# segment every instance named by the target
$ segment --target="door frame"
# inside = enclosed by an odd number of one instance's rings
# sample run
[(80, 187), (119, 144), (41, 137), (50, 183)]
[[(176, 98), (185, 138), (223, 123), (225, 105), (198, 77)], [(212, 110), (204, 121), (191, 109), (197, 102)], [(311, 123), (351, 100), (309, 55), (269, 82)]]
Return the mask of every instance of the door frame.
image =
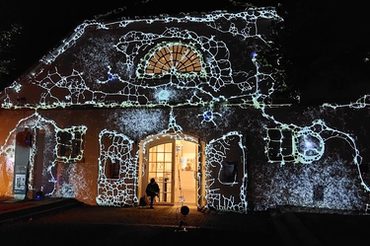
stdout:
[[(175, 140), (182, 140), (189, 141), (195, 143), (198, 147), (197, 166), (196, 185), (195, 189), (197, 206), (204, 206), (205, 186), (204, 180), (205, 174), (205, 160), (204, 146), (204, 142), (197, 138), (191, 135), (180, 133), (160, 133), (153, 135), (148, 136), (139, 142), (139, 146), (138, 161), (139, 165), (138, 172), (138, 197), (144, 196), (146, 186), (148, 183), (148, 166), (149, 149), (154, 146), (170, 142), (173, 143), (172, 148), (172, 158), (174, 161), (175, 155), (176, 147)], [(172, 193), (171, 202), (162, 205), (174, 205), (174, 193)], [(172, 177), (175, 181), (175, 169), (172, 165)], [(175, 182), (172, 182), (171, 187), (172, 191), (174, 191)]]

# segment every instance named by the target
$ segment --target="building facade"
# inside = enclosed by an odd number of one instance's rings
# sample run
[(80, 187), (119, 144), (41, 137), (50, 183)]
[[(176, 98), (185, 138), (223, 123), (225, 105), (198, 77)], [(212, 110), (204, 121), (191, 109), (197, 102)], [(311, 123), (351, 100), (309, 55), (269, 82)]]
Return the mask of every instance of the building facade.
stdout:
[[(308, 207), (347, 210), (361, 210), (367, 205), (367, 165), (369, 157), (365, 136), (368, 130), (365, 126), (370, 118), (363, 113), (370, 109), (367, 95), (348, 105), (326, 104), (316, 108), (298, 107), (291, 98), (281, 98), (279, 92), (284, 91), (284, 78), (276, 41), (276, 28), (282, 21), (273, 8), (251, 8), (237, 12), (216, 11), (209, 13), (129, 19), (112, 22), (87, 21), (77, 27), (70, 37), (41, 60), (39, 64), (15, 81), (0, 94), (1, 106), (0, 116), (1, 122), (0, 196), (10, 196), (18, 199), (31, 198), (41, 189), (49, 197), (72, 197), (88, 204), (104, 206), (136, 206), (150, 178), (154, 177), (160, 186), (159, 203), (166, 205), (187, 204), (227, 211), (246, 212), (250, 210), (260, 211), (281, 206)], [(358, 119), (356, 125), (349, 119)]]

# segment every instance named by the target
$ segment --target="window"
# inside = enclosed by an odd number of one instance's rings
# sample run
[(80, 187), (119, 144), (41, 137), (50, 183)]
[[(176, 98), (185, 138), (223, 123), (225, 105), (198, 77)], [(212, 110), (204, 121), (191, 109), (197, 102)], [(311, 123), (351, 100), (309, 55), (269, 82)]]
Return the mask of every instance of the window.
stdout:
[(119, 179), (120, 169), (120, 163), (118, 159), (116, 162), (115, 162), (109, 158), (105, 161), (105, 174), (106, 178), (111, 179)]
[(317, 185), (313, 185), (313, 201), (320, 202), (324, 201), (324, 187), (323, 185), (315, 184)]
[(99, 178), (101, 181), (100, 185), (104, 185), (103, 180), (108, 179), (117, 180), (121, 179), (121, 182), (130, 182), (134, 176), (135, 169), (133, 159), (131, 155), (133, 141), (123, 134), (117, 132), (104, 129), (99, 135), (100, 148), (99, 167)]
[(171, 202), (172, 175), (172, 164), (173, 160), (172, 151), (172, 143), (167, 143), (163, 144), (157, 145), (149, 149), (149, 163), (148, 182), (154, 177), (161, 189), (160, 192), (160, 201), (165, 202)]
[[(144, 65), (139, 66), (139, 70), (146, 75), (157, 77), (170, 74), (180, 76), (187, 74), (188, 75), (197, 75), (202, 72), (202, 62), (200, 53), (193, 47), (189, 45), (184, 44), (176, 42), (162, 44), (152, 49), (144, 59)], [(142, 70), (141, 67), (145, 67)]]
[(32, 147), (32, 138), (33, 138), (31, 130), (29, 128), (25, 128), (24, 130), (17, 133), (16, 138), (17, 145), (24, 147)]
[(83, 155), (83, 136), (85, 135), (87, 128), (84, 126), (71, 127), (73, 128), (59, 129), (57, 132), (57, 158), (64, 162), (69, 162), (78, 161), (82, 159)]
[(233, 161), (224, 161), (221, 163), (221, 167), (219, 175), (219, 179), (221, 183), (225, 184), (229, 184), (236, 183), (237, 181), (237, 162)]
[(289, 162), (294, 161), (292, 142), (292, 132), (289, 130), (282, 129), (276, 128), (268, 128), (267, 131), (267, 136), (266, 140), (267, 140), (266, 150), (265, 152), (267, 153), (268, 161), (272, 163), (279, 162)]

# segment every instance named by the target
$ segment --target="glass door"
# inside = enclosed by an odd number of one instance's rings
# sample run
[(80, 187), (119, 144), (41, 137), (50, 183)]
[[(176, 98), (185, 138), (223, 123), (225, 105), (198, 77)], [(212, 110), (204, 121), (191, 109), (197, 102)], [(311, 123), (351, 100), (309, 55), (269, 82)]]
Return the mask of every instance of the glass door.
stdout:
[(169, 203), (173, 202), (172, 188), (173, 178), (172, 180), (173, 164), (173, 143), (167, 143), (161, 144), (154, 146), (149, 149), (149, 161), (148, 184), (151, 178), (155, 179), (159, 186), (160, 190), (159, 203)]

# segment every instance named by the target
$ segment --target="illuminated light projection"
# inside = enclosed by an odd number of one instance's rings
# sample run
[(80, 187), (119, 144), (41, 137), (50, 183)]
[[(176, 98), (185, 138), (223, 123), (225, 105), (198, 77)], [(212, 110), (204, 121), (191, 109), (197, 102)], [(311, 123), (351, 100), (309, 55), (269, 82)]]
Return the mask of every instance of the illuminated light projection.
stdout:
[[(325, 148), (324, 141), (320, 135), (320, 131), (319, 133), (314, 132), (315, 125), (309, 127), (297, 128), (295, 129), (291, 127), (286, 129), (282, 128), (267, 128), (267, 136), (265, 139), (267, 143), (265, 150), (267, 156), (270, 163), (279, 163), (284, 166), (285, 162), (293, 161), (296, 163), (309, 164), (315, 161), (320, 159), (324, 152)], [(272, 153), (273, 149), (278, 151), (276, 153)]]
[(205, 111), (205, 113), (204, 111), (202, 115), (201, 113), (202, 119), (201, 124), (203, 124), (205, 122), (211, 122), (216, 126), (217, 126), (214, 120), (214, 118), (217, 114), (217, 116), (222, 116), (221, 114), (216, 112), (210, 111)]
[(349, 104), (337, 104), (325, 103), (321, 106), (324, 108), (333, 108), (331, 109), (343, 108), (362, 109), (370, 106), (370, 95), (365, 95), (361, 97), (354, 102), (350, 102)]
[(324, 141), (318, 132), (317, 134), (313, 129), (312, 131), (309, 127), (305, 127), (296, 134), (294, 134), (293, 143), (293, 153), (297, 154), (296, 162), (307, 164), (312, 163), (312, 162), (320, 159), (324, 152), (325, 148)]
[(197, 115), (202, 118), (201, 124), (205, 123), (209, 123), (209, 122), (213, 123), (214, 126), (218, 126), (217, 125), (215, 121), (216, 116), (217, 117), (221, 117), (223, 116), (222, 113), (216, 112), (213, 111), (213, 105), (210, 105), (210, 108), (202, 113)]
[[(131, 206), (138, 203), (137, 193), (138, 185), (138, 170), (137, 170), (140, 153), (138, 152), (133, 157), (133, 142), (127, 135), (113, 131), (105, 129), (99, 134), (100, 150), (98, 188), (98, 195), (96, 199), (98, 205), (111, 206)], [(198, 139), (182, 133), (182, 127), (176, 123), (176, 119), (173, 113), (173, 109), (172, 107), (169, 116), (168, 125), (167, 129), (163, 130), (159, 133), (155, 135), (150, 135), (146, 137), (142, 144), (142, 154), (144, 163), (148, 163), (147, 156), (147, 145), (156, 140), (165, 138), (178, 140), (180, 139), (198, 144)], [(108, 177), (107, 170), (109, 165), (117, 165), (117, 174), (114, 178)], [(130, 119), (130, 123), (134, 125), (138, 122), (147, 117), (148, 112), (142, 112), (143, 118), (138, 118), (139, 113), (136, 109), (137, 117), (134, 119)], [(146, 167), (144, 166), (140, 175), (142, 177), (145, 173)], [(149, 130), (147, 125), (142, 126), (145, 130)], [(161, 119), (163, 119), (161, 114)]]
[(154, 95), (155, 99), (156, 102), (159, 103), (165, 104), (171, 100), (172, 100), (177, 97), (177, 93), (176, 91), (169, 88), (163, 87), (165, 88), (157, 88)]
[(107, 80), (102, 81), (98, 79), (95, 81), (99, 84), (104, 84), (114, 81), (119, 80), (119, 76), (120, 75), (111, 73), (111, 69), (112, 70), (110, 66), (107, 66), (108, 70), (107, 75)]
[[(143, 163), (140, 174), (141, 179), (145, 174), (145, 170), (147, 170), (146, 164), (149, 163), (148, 156), (149, 150), (148, 146), (152, 143), (158, 140), (168, 139), (173, 140), (182, 140), (194, 143), (198, 145), (199, 143), (197, 138), (183, 133), (183, 128), (176, 122), (176, 118), (173, 112), (173, 108), (172, 106), (169, 115), (168, 123), (168, 127), (157, 134), (149, 135), (141, 142), (141, 152), (137, 152), (137, 159), (141, 158)], [(201, 178), (201, 165), (198, 165), (197, 177), (198, 183)], [(197, 189), (197, 194), (200, 194), (200, 186)], [(199, 201), (202, 198), (198, 197)], [(182, 201), (185, 202), (187, 201)]]
[(62, 161), (66, 163), (70, 163), (82, 160), (83, 156), (83, 135), (85, 135), (87, 128), (86, 126), (74, 126), (70, 128), (57, 129), (57, 138), (56, 149), (57, 159)]
[[(83, 174), (76, 170), (75, 165), (77, 161), (81, 160), (84, 154), (83, 145), (83, 137), (86, 133), (87, 127), (82, 125), (69, 128), (59, 128), (54, 121), (42, 117), (39, 113), (35, 112), (29, 116), (19, 120), (14, 129), (9, 132), (4, 144), (0, 149), (0, 154), (6, 157), (7, 168), (13, 173), (14, 165), (15, 145), (16, 129), (32, 128), (34, 132), (38, 130), (45, 131), (45, 136), (47, 140), (44, 152), (45, 156), (52, 156), (48, 161), (43, 163), (43, 173), (47, 173), (48, 181), (53, 188), (48, 193), (45, 189), (46, 196), (63, 197), (76, 197), (75, 189), (87, 186), (84, 180)], [(33, 138), (33, 142), (29, 158), (28, 183), (28, 191), (37, 191), (33, 186), (34, 168), (35, 163), (34, 159), (37, 152), (37, 138)], [(69, 165), (62, 165), (62, 170), (57, 170), (57, 163), (64, 163)], [(55, 174), (69, 177), (62, 180)]]
[[(260, 66), (258, 58), (258, 54), (253, 52), (250, 56), (252, 61), (256, 68), (256, 90), (253, 96), (253, 107), (260, 110), (263, 117), (272, 122), (276, 126), (271, 128), (265, 126), (267, 135), (264, 139), (266, 142), (265, 149), (265, 153), (270, 163), (276, 163), (281, 167), (289, 162), (309, 165), (297, 173), (289, 173), (291, 168), (284, 169), (269, 177), (272, 178), (271, 184), (258, 186), (255, 192), (265, 194), (258, 205), (254, 206), (256, 210), (265, 210), (272, 206), (282, 205), (313, 206), (325, 208), (346, 209), (357, 209), (362, 210), (364, 205), (363, 200), (358, 194), (359, 187), (355, 185), (351, 177), (352, 169), (346, 168), (344, 164), (348, 164), (346, 160), (341, 159), (338, 155), (334, 157), (328, 157), (324, 160), (321, 159), (325, 151), (325, 142), (331, 139), (340, 139), (345, 141), (349, 146), (352, 151), (352, 162), (356, 167), (357, 174), (359, 178), (359, 183), (363, 188), (366, 193), (370, 191), (369, 185), (365, 182), (360, 169), (362, 158), (354, 136), (349, 133), (330, 127), (322, 119), (314, 120), (311, 125), (302, 127), (292, 123), (284, 123), (275, 119), (275, 116), (268, 114), (266, 109), (270, 106), (264, 102), (270, 98), (274, 91), (270, 89), (268, 94), (259, 92), (260, 78), (264, 79), (270, 75), (260, 72)], [(360, 108), (367, 107), (369, 98), (365, 95), (354, 103), (347, 105), (342, 105), (324, 104), (323, 107), (330, 107), (334, 109), (341, 107)], [(316, 185), (321, 183), (325, 189), (325, 195), (322, 201), (313, 201), (314, 194)], [(311, 163), (320, 160), (320, 175), (317, 171)], [(339, 173), (344, 177), (332, 176), (332, 173)], [(288, 194), (281, 191), (285, 190)], [(244, 108), (245, 104), (240, 106)]]
[[(98, 205), (118, 206), (133, 205), (137, 202), (136, 189), (137, 191), (137, 165), (136, 158), (132, 156), (133, 148), (133, 141), (123, 134), (105, 129), (100, 132), (99, 136), (100, 150), (98, 182), (98, 194), (96, 201)], [(109, 165), (117, 165), (118, 172), (117, 176), (113, 177), (109, 172)], [(110, 174), (111, 177), (107, 176)]]
[[(273, 9), (262, 8), (235, 14), (218, 12), (199, 17), (186, 16), (182, 18), (162, 17), (156, 19), (126, 20), (109, 24), (102, 24), (94, 21), (82, 23), (69, 40), (64, 40), (61, 46), (42, 60), (48, 68), (37, 68), (30, 73), (30, 85), (41, 93), (41, 97), (36, 99), (29, 97), (26, 89), (16, 82), (5, 90), (2, 100), (2, 107), (17, 109), (22, 108), (41, 109), (64, 108), (72, 106), (86, 105), (101, 108), (148, 106), (148, 107), (163, 106), (179, 107), (188, 105), (193, 106), (199, 105), (208, 109), (203, 114), (202, 124), (216, 124), (215, 117), (222, 114), (212, 110), (211, 106), (215, 102), (226, 102), (230, 100), (244, 104), (251, 102), (251, 94), (255, 85), (254, 71), (239, 71), (231, 69), (230, 54), (226, 44), (212, 36), (202, 36), (192, 31), (171, 26), (161, 33), (135, 31), (125, 32), (117, 42), (109, 37), (91, 39), (88, 47), (79, 53), (75, 51), (78, 66), (74, 66), (70, 71), (59, 68), (58, 60), (61, 55), (74, 48), (87, 32), (93, 29), (100, 30), (123, 29), (133, 23), (140, 22), (152, 23), (156, 22), (167, 23), (174, 21), (178, 23), (194, 22), (203, 24), (222, 33), (229, 33), (243, 40), (250, 39), (264, 41), (256, 28), (258, 19), (282, 20)], [(147, 125), (161, 127), (160, 114), (156, 118), (149, 114), (149, 123), (138, 127), (130, 125), (130, 117), (124, 117), (127, 113), (122, 112), (122, 131), (133, 137), (143, 137), (153, 129)], [(98, 203), (116, 206), (129, 203), (129, 193), (119, 195), (124, 202), (109, 198), (104, 195), (99, 196)], [(175, 132), (182, 132), (182, 127), (177, 124), (171, 110), (168, 131)], [(100, 185), (102, 193), (116, 191), (108, 182), (102, 181)], [(240, 209), (246, 205), (233, 204), (232, 198), (228, 198), (227, 206), (222, 209)], [(102, 151), (102, 155), (99, 159), (101, 163), (114, 157), (115, 153)], [(69, 198), (73, 193), (73, 187), (64, 184), (61, 189)], [(221, 90), (227, 91), (229, 86), (236, 94), (229, 95), (218, 95)], [(106, 137), (113, 135), (118, 139), (124, 136), (107, 129)], [(20, 104), (17, 99), (25, 92), (27, 101)], [(118, 86), (119, 90), (108, 89), (114, 84)], [(114, 141), (110, 146), (122, 146)], [(57, 183), (55, 178), (51, 175), (51, 182)], [(109, 57), (121, 57), (115, 61)], [(144, 50), (147, 56), (140, 57)], [(106, 174), (99, 170), (100, 177)], [(160, 71), (155, 67), (163, 65)], [(54, 153), (59, 156), (57, 148)], [(162, 136), (168, 134), (161, 131)], [(132, 114), (144, 111), (138, 110)], [(238, 25), (233, 24), (236, 20)]]
[[(197, 118), (201, 126), (217, 125), (219, 118), (225, 117), (227, 111), (215, 111), (213, 105), (244, 109), (253, 107), (259, 110), (264, 118), (274, 124), (274, 128), (266, 128), (267, 133), (265, 151), (269, 162), (280, 164), (281, 170), (286, 162), (300, 163), (309, 165), (321, 159), (325, 150), (325, 142), (336, 137), (345, 140), (353, 151), (353, 161), (358, 170), (362, 159), (354, 137), (347, 133), (330, 127), (322, 120), (317, 120), (308, 126), (280, 122), (266, 112), (269, 107), (288, 106), (271, 104), (272, 95), (285, 85), (278, 78), (280, 70), (263, 60), (263, 50), (273, 47), (273, 42), (259, 32), (258, 20), (264, 19), (278, 22), (282, 20), (272, 8), (252, 8), (245, 12), (235, 13), (216, 12), (198, 17), (193, 16), (175, 17), (162, 16), (154, 19), (144, 19), (126, 20), (105, 24), (94, 21), (85, 22), (76, 29), (74, 34), (57, 49), (41, 60), (45, 66), (36, 67), (30, 74), (31, 89), (36, 89), (42, 96), (33, 100), (31, 95), (22, 105), (16, 100), (23, 95), (28, 95), (25, 86), (16, 81), (1, 94), (2, 108), (9, 109), (29, 108), (37, 110), (42, 109), (62, 108), (86, 105), (97, 108), (110, 108), (133, 109), (129, 112), (123, 111), (115, 114), (118, 127), (122, 133), (109, 129), (104, 129), (99, 136), (101, 151), (99, 158), (100, 195), (97, 203), (115, 206), (125, 205), (137, 202), (136, 194), (130, 193), (137, 190), (137, 182), (131, 188), (131, 179), (117, 181), (125, 191), (120, 192), (121, 202), (111, 195), (120, 188), (108, 180), (105, 165), (112, 165), (112, 172), (124, 176), (124, 170), (128, 170), (128, 177), (134, 174), (140, 152), (131, 157), (132, 144), (130, 139), (145, 139), (143, 145), (143, 154), (148, 151), (145, 147), (152, 141), (161, 137), (186, 139), (191, 137), (183, 133), (183, 127), (177, 124), (173, 109), (185, 106), (199, 106), (205, 109)], [(242, 134), (238, 131), (231, 131), (219, 138), (210, 141), (206, 147), (207, 200), (210, 206), (223, 210), (246, 211), (247, 204), (246, 191), (246, 149), (242, 141)], [(232, 66), (231, 48), (216, 35), (202, 35), (186, 28), (189, 22), (205, 25), (217, 33), (228, 34), (254, 47), (244, 47), (245, 56), (252, 62), (252, 67)], [(221, 178), (219, 170), (223, 167), (222, 162), (226, 158), (230, 143), (236, 143), (243, 156), (242, 181), (233, 180), (226, 182)], [(217, 182), (223, 185), (232, 186), (240, 185), (240, 195), (223, 195), (221, 191), (214, 188)], [(158, 24), (162, 27), (156, 33), (150, 29), (143, 31), (131, 29), (131, 24), (150, 25)], [(55, 146), (53, 152), (56, 159), (74, 162), (73, 157), (60, 158), (58, 140), (56, 133), (53, 139)], [(163, 106), (172, 108), (166, 131), (161, 110)], [(62, 54), (70, 55), (77, 61), (66, 68), (62, 66), (63, 60)], [(52, 171), (56, 161), (52, 160), (48, 167), (51, 183), (56, 187), (57, 182)], [(368, 94), (350, 107), (364, 107), (368, 105), (369, 98)], [(63, 134), (65, 130), (58, 128), (54, 121), (47, 120), (35, 113), (35, 117), (39, 117), (52, 126)], [(69, 196), (73, 195), (73, 188), (70, 183), (65, 183), (65, 193)], [(2, 154), (13, 153), (7, 141), (2, 147)], [(138, 126), (131, 124), (131, 120), (137, 113), (136, 122), (141, 122)], [(72, 164), (66, 172), (75, 172), (76, 165)], [(122, 164), (116, 172), (113, 160)], [(369, 191), (359, 171), (362, 186)], [(116, 36), (110, 36), (108, 31), (119, 32)], [(98, 33), (96, 39), (92, 38), (91, 31)], [(273, 145), (278, 147), (276, 152), (271, 153)], [(286, 136), (290, 142), (290, 146), (285, 146)], [(87, 181), (81, 180), (79, 185), (83, 187)], [(157, 111), (149, 112), (148, 108), (153, 109), (158, 107)], [(176, 22), (176, 27), (165, 25)], [(121, 154), (120, 149), (129, 151)], [(56, 188), (49, 194), (56, 194)], [(340, 105), (330, 105), (334, 109)], [(147, 118), (146, 122), (137, 120)], [(87, 131), (81, 126), (80, 131)], [(198, 169), (198, 180), (201, 173)], [(154, 132), (159, 134), (147, 135)], [(116, 175), (111, 174), (114, 180)]]
[[(320, 107), (325, 108), (330, 108), (335, 110), (341, 108), (360, 109), (364, 109), (370, 106), (370, 95), (366, 94), (358, 99), (354, 102), (351, 102), (347, 104), (339, 104), (325, 103)], [(365, 188), (368, 191), (370, 191), (370, 187), (364, 181), (362, 177), (360, 169), (360, 165), (362, 162), (362, 158), (360, 154), (360, 152), (357, 147), (354, 139), (348, 134), (346, 134), (348, 139), (349, 140), (345, 139), (350, 145), (354, 151), (355, 155), (354, 156), (354, 162), (357, 166), (360, 178), (362, 182), (361, 183)]]
[[(227, 211), (246, 212), (247, 208), (247, 181), (246, 158), (246, 148), (242, 142), (242, 134), (235, 132), (229, 132), (219, 138), (211, 140), (206, 146), (206, 168), (205, 175), (207, 207), (212, 207), (221, 210)], [(237, 141), (237, 145), (240, 149), (242, 154), (241, 156), (243, 169), (240, 175), (242, 176), (240, 184), (235, 180), (229, 183), (218, 180), (223, 185), (240, 187), (240, 193), (238, 197), (234, 197), (233, 195), (226, 196), (220, 193), (219, 189), (214, 186), (215, 181), (212, 176), (216, 165), (220, 166), (220, 169), (216, 175), (220, 176), (221, 168), (221, 162), (223, 162), (227, 156), (232, 141)], [(189, 135), (183, 133), (183, 128), (176, 122), (176, 118), (173, 113), (173, 108), (171, 107), (168, 123), (168, 128), (157, 134), (148, 136), (146, 138), (142, 143), (142, 149), (143, 163), (148, 163), (147, 157), (148, 145), (154, 141), (166, 138), (169, 139), (190, 141), (199, 145), (198, 139)], [(197, 176), (198, 182), (200, 181), (202, 173), (201, 169), (201, 165), (198, 165)], [(145, 173), (146, 167), (144, 166), (140, 175), (143, 177)], [(198, 187), (198, 194), (200, 194), (200, 187)], [(138, 152), (136, 156), (140, 156)]]
[(159, 44), (155, 47), (142, 59), (146, 61), (144, 64), (139, 64), (137, 70), (137, 77), (143, 76), (147, 78), (158, 78), (162, 77), (166, 75), (176, 75), (177, 77), (186, 76), (186, 77), (205, 76), (204, 66), (203, 61), (199, 58), (202, 57), (201, 53), (196, 50), (191, 46), (183, 43), (175, 42), (174, 43), (164, 42), (163, 44)]
[[(264, 113), (265, 116), (273, 120), (275, 124), (279, 125), (279, 128), (274, 128), (274, 130), (280, 131), (280, 139), (274, 139), (268, 134), (264, 139), (267, 143), (265, 150), (269, 163), (279, 162), (283, 166), (287, 160), (287, 159), (296, 163), (309, 164), (320, 159), (325, 150), (325, 142), (331, 139), (337, 138), (346, 141), (353, 152), (353, 162), (356, 166), (361, 184), (366, 191), (370, 191), (370, 187), (365, 182), (361, 173), (360, 166), (362, 162), (362, 158), (354, 137), (350, 134), (330, 127), (322, 120), (315, 120), (310, 126), (302, 127), (292, 124), (281, 123), (268, 115)], [(292, 136), (291, 149), (291, 154), (283, 152), (289, 151), (289, 147), (283, 147), (284, 139), (284, 131), (290, 131)], [(272, 156), (278, 156), (278, 159), (272, 159), (270, 154), (271, 148), (269, 147), (273, 145), (277, 142), (280, 144), (278, 154)], [(272, 130), (267, 128), (267, 133)]]
[[(220, 138), (211, 140), (206, 146), (206, 194), (207, 206), (218, 210), (231, 211), (246, 212), (248, 203), (247, 198), (247, 179), (246, 146), (243, 145), (243, 136), (237, 132), (229, 132)], [(224, 166), (223, 164), (227, 158), (227, 154), (230, 150), (232, 141), (236, 141), (241, 153), (242, 165), (243, 169), (241, 173), (242, 177), (239, 185), (235, 179), (228, 182), (221, 181), (221, 173)], [(240, 185), (240, 192), (239, 197), (236, 197), (232, 194), (228, 196), (220, 192), (219, 186), (215, 186), (216, 180), (221, 184), (229, 186), (233, 186)], [(213, 172), (218, 169), (217, 175)]]
[[(322, 167), (321, 173), (329, 176), (317, 175), (312, 167), (313, 162), (320, 160), (325, 150), (325, 142), (330, 139), (341, 139), (347, 142), (353, 154), (352, 162), (355, 164), (360, 182), (359, 182), (366, 192), (370, 191), (369, 187), (365, 182), (360, 170), (360, 166), (362, 158), (354, 137), (350, 134), (328, 126), (323, 120), (316, 120), (309, 126), (305, 126), (301, 127), (291, 123), (284, 123), (276, 120), (274, 116), (267, 113), (267, 109), (270, 105), (266, 103), (274, 92), (274, 86), (265, 93), (260, 91), (261, 82), (271, 75), (262, 72), (259, 56), (257, 52), (253, 52), (249, 55), (256, 68), (256, 87), (253, 96), (253, 107), (260, 110), (263, 117), (274, 123), (277, 127), (271, 128), (265, 127), (267, 135), (264, 139), (266, 141), (265, 150), (266, 155), (270, 163), (277, 163), (281, 166), (289, 162), (312, 165), (307, 168), (300, 174), (287, 174), (290, 169), (280, 171), (271, 177), (274, 185), (271, 186), (267, 185), (261, 191), (258, 186), (255, 192), (265, 194), (259, 204), (255, 206), (255, 210), (264, 210), (272, 206), (285, 204), (301, 206), (312, 206), (313, 202), (312, 198), (313, 186), (316, 183), (320, 183), (325, 179), (325, 197), (323, 201), (314, 204), (318, 207), (344, 209), (363, 209), (363, 200), (357, 195), (359, 187), (354, 185), (350, 175), (351, 171), (347, 169), (343, 170), (343, 165), (346, 161), (337, 156), (336, 159), (330, 158), (321, 161), (324, 165), (326, 162), (329, 166)], [(368, 96), (366, 95), (350, 105), (353, 108), (362, 108), (368, 106)], [(331, 172), (339, 172), (345, 176), (340, 179), (331, 176)], [(281, 193), (282, 189), (288, 190), (289, 194)], [(337, 192), (344, 193), (339, 200)], [(335, 109), (332, 104), (325, 104), (326, 107), (330, 106)], [(271, 76), (273, 83), (278, 82)], [(248, 104), (240, 105), (244, 109)], [(290, 176), (287, 180), (284, 174)], [(312, 174), (318, 176), (313, 179)], [(279, 183), (285, 181), (284, 185)]]
[[(325, 148), (325, 142), (330, 139), (337, 138), (342, 139), (347, 142), (353, 151), (353, 163), (357, 166), (358, 175), (362, 185), (366, 191), (370, 191), (369, 186), (365, 183), (360, 170), (360, 166), (362, 159), (355, 140), (350, 134), (330, 127), (321, 119), (315, 120), (310, 126), (300, 127), (292, 123), (288, 124), (277, 121), (274, 116), (270, 115), (266, 112), (267, 105), (263, 103), (264, 99), (269, 98), (274, 91), (274, 88), (270, 89), (268, 95), (264, 94), (259, 91), (260, 79), (264, 79), (268, 74), (260, 72), (261, 68), (258, 59), (258, 54), (252, 51), (251, 59), (256, 68), (256, 90), (253, 96), (253, 105), (256, 109), (260, 109), (263, 117), (274, 122), (278, 127), (273, 129), (266, 128), (267, 136), (263, 139), (266, 141), (265, 152), (269, 162), (273, 163), (278, 162), (282, 166), (288, 161), (292, 161), (296, 163), (309, 164), (320, 159), (324, 152)], [(355, 107), (363, 107), (367, 105), (368, 95), (366, 95), (348, 106)], [(291, 147), (287, 147), (282, 145), (286, 132), (291, 132)], [(280, 132), (278, 139), (270, 138), (269, 134), (272, 130), (276, 130)], [(270, 154), (271, 149), (270, 146), (277, 143), (279, 145), (277, 153)], [(323, 107), (339, 107), (339, 105), (324, 104)], [(271, 159), (270, 156), (278, 157), (276, 159)], [(291, 148), (292, 152), (288, 149)]]
[[(365, 192), (370, 192), (369, 185), (365, 182), (360, 169), (362, 158), (354, 136), (349, 133), (332, 128), (327, 125), (324, 120), (319, 119), (313, 121), (311, 125), (301, 127), (291, 123), (284, 123), (275, 119), (275, 117), (266, 113), (266, 106), (262, 104), (258, 104), (263, 116), (275, 124), (274, 128), (265, 127), (267, 134), (264, 140), (266, 141), (265, 152), (269, 162), (278, 164), (282, 167), (288, 162), (305, 165), (304, 169), (300, 169), (298, 173), (288, 173), (293, 167), (289, 166), (285, 169), (270, 176), (272, 189), (268, 191), (269, 185), (258, 187), (256, 193), (261, 192), (265, 195), (261, 203), (254, 208), (260, 210), (268, 209), (272, 204), (281, 205), (292, 205), (312, 207), (312, 206), (324, 208), (363, 210), (364, 204), (363, 199), (358, 195), (361, 186)], [(345, 160), (338, 154), (321, 159), (325, 151), (325, 143), (331, 139), (335, 139), (344, 140), (350, 148), (353, 157), (352, 162)], [(319, 200), (314, 200), (316, 190), (321, 183), (323, 197)], [(357, 182), (351, 177), (357, 173), (360, 182)], [(353, 174), (351, 164), (355, 164), (356, 168)], [(313, 166), (319, 166), (319, 170)], [(340, 172), (340, 176), (334, 174)], [(317, 160), (321, 161), (314, 164)]]
[(135, 109), (124, 111), (116, 112), (108, 116), (109, 121), (119, 126), (119, 132), (124, 132), (129, 138), (134, 139), (139, 139), (146, 136), (152, 132), (159, 132), (167, 127), (167, 122), (163, 119), (167, 117), (161, 109), (152, 109), (150, 110), (145, 108), (141, 109), (136, 107)]
[(46, 56), (45, 56), (40, 60), (45, 64), (50, 64), (55, 61), (56, 58), (58, 57), (75, 44), (77, 40), (78, 40), (84, 35), (85, 31), (85, 29), (91, 27), (89, 26), (94, 26), (98, 29), (103, 29), (107, 30), (109, 29), (105, 24), (98, 22), (95, 20), (88, 20), (76, 27), (71, 37), (67, 40), (63, 40), (62, 45)]
[[(118, 42), (108, 37), (89, 40), (91, 46), (86, 46), (81, 52), (76, 54), (76, 58), (83, 65), (80, 69), (77, 65), (69, 72), (60, 72), (56, 62), (59, 56), (67, 52), (90, 30), (116, 30), (123, 29), (133, 23), (139, 22), (148, 23), (168, 23), (172, 21), (179, 23), (195, 22), (204, 24), (217, 31), (231, 34), (242, 39), (249, 39), (266, 44), (266, 41), (256, 28), (258, 19), (282, 20), (272, 8), (259, 8), (244, 12), (236, 13), (217, 12), (200, 17), (185, 16), (181, 18), (169, 17), (159, 17), (155, 19), (124, 20), (119, 22), (104, 24), (93, 21), (86, 22), (75, 29), (75, 33), (58, 48), (41, 60), (51, 68), (31, 71), (31, 84), (42, 91), (42, 98), (32, 100), (20, 105), (9, 95), (23, 93), (15, 85), (7, 88), (2, 103), (2, 108), (41, 108), (46, 109), (82, 105), (89, 105), (95, 107), (127, 107), (141, 105), (153, 106), (166, 105), (180, 106), (189, 105), (205, 105), (215, 102), (232, 102), (252, 103), (252, 97), (256, 86), (254, 71), (238, 71), (231, 68), (229, 49), (224, 42), (213, 37), (202, 36), (192, 31), (171, 26), (161, 33), (146, 33), (139, 31), (130, 31), (121, 36)], [(229, 91), (228, 88), (237, 93), (229, 95), (219, 95), (219, 90)], [(119, 89), (113, 91), (108, 88), (114, 82)], [(123, 56), (118, 63), (109, 57)], [(272, 90), (275, 85), (271, 84), (266, 90)], [(56, 92), (66, 94), (62, 99)], [(145, 51), (146, 56), (141, 57), (141, 51)], [(165, 76), (170, 76), (164, 80), (157, 80)], [(238, 26), (232, 21), (239, 21)], [(181, 40), (176, 42), (167, 40)], [(160, 65), (161, 69), (154, 67)]]

